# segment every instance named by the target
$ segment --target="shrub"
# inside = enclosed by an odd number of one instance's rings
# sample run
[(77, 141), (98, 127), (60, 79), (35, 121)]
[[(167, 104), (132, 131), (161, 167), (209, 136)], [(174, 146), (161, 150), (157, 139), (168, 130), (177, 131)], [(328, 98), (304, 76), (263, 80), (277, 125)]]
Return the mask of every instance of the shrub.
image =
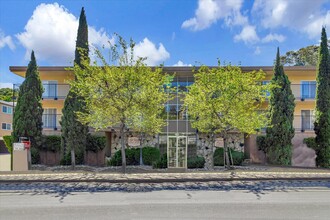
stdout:
[[(129, 149), (125, 149), (126, 159), (126, 164), (129, 165), (137, 165), (139, 164), (139, 160), (140, 150), (139, 148), (127, 148)], [(115, 152), (115, 153), (108, 163), (108, 165), (113, 166), (121, 166), (122, 164), (122, 159), (121, 150), (119, 150)]]
[(257, 136), (256, 141), (258, 149), (259, 150), (264, 152), (265, 153), (267, 152), (267, 148), (268, 148), (266, 140), (266, 136)]
[(12, 154), (13, 148), (13, 140), (12, 136), (3, 136), (3, 138), (5, 145), (8, 150), (8, 152)]
[[(63, 155), (63, 157), (61, 159), (60, 164), (63, 165), (71, 165), (71, 151), (70, 151)], [(80, 165), (84, 163), (84, 156), (83, 151), (77, 151), (76, 150), (75, 155), (76, 164)]]
[(196, 157), (188, 158), (187, 163), (187, 167), (191, 169), (192, 168), (204, 168), (205, 161), (204, 157), (200, 156), (194, 156)]
[(156, 161), (160, 159), (160, 150), (158, 148), (147, 146), (148, 147), (144, 147), (142, 150), (143, 163), (146, 165), (151, 165)]
[(40, 158), (39, 149), (36, 148), (36, 147), (32, 147), (30, 148), (31, 154), (31, 163), (34, 164), (39, 164), (40, 162)]
[(89, 135), (87, 136), (86, 151), (91, 151), (96, 152), (100, 151), (104, 149), (106, 145), (106, 137), (104, 136)]
[(42, 147), (41, 149), (45, 151), (49, 151), (58, 152), (60, 150), (61, 144), (61, 137), (56, 135), (46, 136), (44, 134), (43, 138), (43, 142)]
[[(223, 166), (224, 164), (223, 158), (224, 150), (223, 148), (217, 148), (214, 153), (214, 166)], [(244, 153), (242, 152), (232, 150), (229, 148), (230, 151), (232, 155), (233, 160), (233, 164), (236, 165), (241, 165), (244, 160)]]
[(159, 158), (161, 159), (159, 159), (152, 164), (154, 169), (163, 169), (167, 168), (167, 155), (166, 153), (164, 154)]
[(317, 150), (317, 146), (315, 141), (315, 137), (307, 137), (309, 138), (305, 138), (303, 141), (303, 144), (304, 142), (307, 146), (308, 147), (314, 149), (315, 151)]

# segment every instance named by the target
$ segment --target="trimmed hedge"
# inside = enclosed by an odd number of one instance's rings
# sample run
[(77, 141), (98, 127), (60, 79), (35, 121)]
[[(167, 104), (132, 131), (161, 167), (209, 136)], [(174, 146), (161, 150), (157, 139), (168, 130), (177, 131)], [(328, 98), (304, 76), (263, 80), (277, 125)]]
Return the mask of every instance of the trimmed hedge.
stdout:
[(166, 153), (162, 155), (159, 160), (155, 161), (153, 164), (153, 168), (156, 169), (163, 169), (167, 168), (167, 155)]
[[(142, 155), (143, 161), (145, 165), (152, 165), (152, 164), (160, 159), (160, 152), (158, 148), (152, 147), (143, 147), (142, 150)], [(126, 165), (138, 165), (140, 164), (139, 160), (140, 156), (140, 148), (127, 148), (126, 150), (125, 148), (126, 160)], [(115, 152), (115, 153), (108, 163), (109, 166), (120, 166), (122, 165), (122, 161), (121, 150), (119, 150)]]
[[(224, 153), (224, 149), (222, 148), (217, 148), (214, 153), (214, 166), (223, 166), (224, 164), (223, 157)], [(241, 165), (244, 160), (244, 153), (242, 152), (232, 150), (228, 149), (231, 151), (234, 165)]]
[(31, 154), (31, 163), (34, 164), (40, 164), (40, 158), (39, 149), (35, 148), (37, 147), (32, 147), (30, 148)]
[(195, 156), (197, 157), (188, 158), (187, 161), (187, 167), (191, 169), (194, 168), (204, 168), (205, 161), (204, 157), (200, 156)]
[(257, 136), (256, 141), (258, 149), (259, 150), (265, 152), (263, 153), (267, 153), (267, 148), (268, 148), (266, 140), (266, 136), (262, 135), (264, 136)]
[(86, 151), (92, 151), (96, 153), (96, 152), (101, 151), (105, 148), (106, 144), (106, 137), (104, 136), (89, 135), (87, 136)]
[(41, 148), (42, 150), (47, 151), (58, 152), (60, 150), (61, 146), (61, 137), (56, 135), (52, 135), (48, 136), (44, 135), (43, 138), (43, 143)]
[(8, 151), (11, 155), (11, 171), (13, 168), (13, 140), (12, 136), (3, 136), (3, 138), (5, 145), (8, 150)]
[(307, 146), (308, 147), (316, 151), (317, 150), (317, 146), (315, 141), (315, 137), (307, 137), (309, 138), (304, 138), (303, 143), (305, 143)]
[[(71, 165), (71, 151), (70, 151), (64, 155), (61, 159), (60, 161), (60, 165)], [(84, 164), (84, 156), (83, 151), (77, 151), (79, 152), (75, 152), (76, 165), (80, 165)]]

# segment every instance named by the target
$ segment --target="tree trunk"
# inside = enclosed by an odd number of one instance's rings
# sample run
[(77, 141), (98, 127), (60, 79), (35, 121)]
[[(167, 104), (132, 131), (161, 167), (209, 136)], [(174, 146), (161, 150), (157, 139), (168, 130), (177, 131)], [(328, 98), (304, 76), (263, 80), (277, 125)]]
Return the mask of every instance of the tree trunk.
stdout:
[(75, 151), (73, 147), (71, 149), (71, 167), (74, 171), (75, 167), (76, 164), (75, 163)]
[(225, 136), (224, 141), (224, 159), (225, 157), (224, 163), (226, 168), (229, 169), (230, 167), (229, 155), (228, 150), (227, 142), (227, 138)]
[(144, 165), (143, 164), (143, 160), (142, 149), (143, 140), (143, 136), (141, 133), (140, 138), (140, 166)]
[(124, 132), (125, 125), (126, 124), (122, 123), (120, 129), (121, 145), (122, 161), (122, 172), (125, 173), (126, 173), (126, 161), (125, 146), (125, 130)]
[(211, 169), (214, 170), (214, 157), (213, 159), (214, 155), (213, 157), (214, 151), (214, 146), (215, 142), (214, 137), (214, 132), (211, 137), (211, 157), (210, 155), (211, 161)]

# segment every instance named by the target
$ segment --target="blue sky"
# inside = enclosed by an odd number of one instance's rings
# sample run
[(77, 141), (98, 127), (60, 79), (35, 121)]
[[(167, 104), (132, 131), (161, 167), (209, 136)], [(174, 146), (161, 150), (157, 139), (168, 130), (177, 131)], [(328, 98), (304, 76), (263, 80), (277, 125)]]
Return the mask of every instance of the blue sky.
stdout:
[(29, 55), (32, 49), (35, 50), (38, 66), (71, 65), (74, 55), (74, 50), (79, 16), (81, 7), (85, 7), (86, 14), (89, 27), (89, 43), (97, 48), (114, 41), (113, 33), (118, 33), (126, 39), (132, 38), (137, 44), (135, 51), (136, 56), (148, 57), (147, 61), (148, 65), (182, 66), (203, 64), (208, 65), (217, 65), (217, 59), (237, 65), (248, 66), (259, 66), (272, 65), (276, 51), (276, 47), (280, 47), (281, 53), (314, 44), (318, 44), (322, 25), (326, 25), (329, 37), (330, 17), (330, 0), (138, 0), (62, 0), (58, 1), (38, 0), (0, 0), (0, 82), (3, 87), (7, 83), (20, 83), (23, 79), (9, 72), (9, 66), (26, 66), (29, 61)]

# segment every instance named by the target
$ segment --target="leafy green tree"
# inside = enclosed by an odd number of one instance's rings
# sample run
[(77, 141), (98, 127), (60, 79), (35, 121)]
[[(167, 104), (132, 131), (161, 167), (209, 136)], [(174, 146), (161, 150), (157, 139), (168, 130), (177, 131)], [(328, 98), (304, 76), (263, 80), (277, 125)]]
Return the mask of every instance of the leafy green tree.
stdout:
[(42, 100), (42, 94), (44, 90), (41, 83), (35, 56), (32, 50), (31, 56), (31, 60), (28, 66), (25, 77), (24, 81), (20, 87), (19, 91), (19, 95), (15, 109), (14, 113), (13, 124), (13, 142), (17, 142), (19, 139), (19, 137), (26, 137), (30, 138), (32, 148), (39, 148), (42, 143), (42, 116), (43, 112), (41, 100)]
[(270, 83), (277, 86), (270, 89), (271, 94), (269, 103), (270, 113), (270, 120), (271, 126), (267, 127), (266, 132), (266, 141), (268, 146), (267, 152), (267, 156), (270, 163), (282, 165), (291, 165), (292, 149), (292, 145), (291, 141), (294, 136), (295, 131), (293, 127), (294, 111), (295, 105), (294, 101), (295, 99), (291, 89), (291, 84), (287, 76), (284, 72), (283, 66), (280, 62), (280, 57), (279, 48), (277, 49), (276, 62), (274, 68), (274, 74), (272, 79)]
[[(266, 112), (257, 112), (266, 98), (266, 91), (269, 90), (270, 85), (262, 85), (261, 82), (265, 77), (265, 73), (261, 71), (243, 72), (239, 67), (233, 66), (219, 66), (216, 68), (210, 68), (202, 65), (194, 76), (195, 80), (194, 84), (189, 87), (189, 91), (184, 98), (184, 108), (188, 108), (188, 113), (190, 117), (197, 120), (192, 121), (192, 127), (197, 129), (201, 132), (211, 134), (211, 152), (213, 152), (214, 139), (214, 135), (218, 134), (224, 139), (225, 159), (226, 167), (230, 166), (228, 151), (227, 141), (231, 132), (240, 132), (248, 134), (255, 133), (255, 130), (266, 125), (267, 121)], [(211, 160), (214, 159), (212, 154)]]
[[(76, 112), (84, 111), (85, 102), (83, 98), (77, 95), (74, 91), (70, 89), (69, 93), (65, 101), (63, 110), (62, 111), (62, 117), (61, 121), (62, 131), (61, 135), (62, 139), (62, 147), (65, 155), (67, 150), (70, 150), (71, 156), (71, 164), (73, 169), (75, 168), (76, 158), (78, 163), (83, 163), (83, 159), (85, 150), (86, 141), (88, 133), (88, 125), (82, 124), (77, 118)], [(89, 55), (88, 38), (88, 28), (84, 8), (82, 8), (80, 16), (77, 37), (75, 55), (74, 65), (83, 68), (85, 66), (81, 63), (89, 64), (89, 60), (88, 53)]]
[(316, 118), (314, 128), (316, 135), (315, 141), (316, 143), (316, 153), (317, 155), (316, 162), (318, 166), (323, 167), (330, 168), (330, 59), (329, 50), (327, 46), (327, 37), (325, 27), (323, 27), (322, 30), (320, 47), (319, 52), (319, 59), (317, 71), (317, 83), (316, 106)]
[(158, 133), (165, 124), (164, 120), (159, 116), (167, 99), (167, 95), (164, 91), (163, 85), (168, 84), (170, 79), (166, 74), (163, 74), (161, 68), (152, 68), (145, 65), (142, 58), (134, 60), (133, 55), (134, 47), (135, 43), (131, 40), (129, 45), (119, 36), (119, 45), (112, 46), (113, 64), (109, 64), (98, 50), (95, 51), (102, 66), (97, 66), (97, 61), (91, 66), (87, 64), (83, 68), (76, 64), (73, 69), (76, 79), (70, 83), (75, 93), (85, 98), (86, 104), (86, 111), (82, 111), (78, 112), (78, 118), (82, 123), (86, 123), (97, 130), (111, 128), (118, 129), (121, 143), (122, 163), (123, 172), (126, 172), (126, 163), (125, 148), (126, 142), (125, 138), (127, 130), (138, 131), (142, 131), (150, 133)]
[(1, 100), (5, 101), (10, 102), (12, 101), (13, 93), (13, 89), (9, 88), (1, 88), (0, 91), (0, 100)]
[[(311, 45), (306, 47), (305, 47), (298, 49), (300, 50), (290, 51), (286, 52), (286, 54), (280, 57), (282, 65), (297, 66), (316, 66), (318, 63), (318, 56), (319, 46), (315, 45)], [(328, 45), (329, 44), (330, 40), (328, 40)]]

